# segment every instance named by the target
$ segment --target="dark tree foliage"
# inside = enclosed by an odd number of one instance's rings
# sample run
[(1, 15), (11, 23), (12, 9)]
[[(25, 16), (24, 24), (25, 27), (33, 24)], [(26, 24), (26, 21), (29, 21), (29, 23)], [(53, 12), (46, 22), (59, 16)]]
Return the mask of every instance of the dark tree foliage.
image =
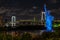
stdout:
[(28, 33), (23, 33), (21, 40), (31, 40), (32, 38), (32, 36)]

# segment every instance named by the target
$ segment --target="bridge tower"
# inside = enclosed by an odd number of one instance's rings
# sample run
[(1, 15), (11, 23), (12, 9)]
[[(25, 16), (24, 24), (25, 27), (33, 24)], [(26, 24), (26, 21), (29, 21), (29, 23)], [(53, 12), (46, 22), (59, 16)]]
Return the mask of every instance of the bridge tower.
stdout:
[(41, 17), (41, 24), (43, 24), (45, 19), (45, 12), (42, 12)]
[(12, 16), (11, 19), (11, 25), (12, 27), (16, 26), (16, 16)]

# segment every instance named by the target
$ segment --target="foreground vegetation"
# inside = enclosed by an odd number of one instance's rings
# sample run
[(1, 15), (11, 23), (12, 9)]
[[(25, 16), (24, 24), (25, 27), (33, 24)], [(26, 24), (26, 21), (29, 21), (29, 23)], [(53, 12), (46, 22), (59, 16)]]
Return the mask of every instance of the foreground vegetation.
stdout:
[(60, 40), (60, 33), (58, 29), (56, 32), (51, 32), (53, 33), (49, 32), (50, 33), (45, 32), (41, 35), (37, 35), (36, 37), (32, 38), (32, 35), (28, 33), (22, 33), (21, 37), (20, 35), (12, 37), (13, 36), (9, 34), (5, 34), (2, 32), (0, 32), (0, 40)]

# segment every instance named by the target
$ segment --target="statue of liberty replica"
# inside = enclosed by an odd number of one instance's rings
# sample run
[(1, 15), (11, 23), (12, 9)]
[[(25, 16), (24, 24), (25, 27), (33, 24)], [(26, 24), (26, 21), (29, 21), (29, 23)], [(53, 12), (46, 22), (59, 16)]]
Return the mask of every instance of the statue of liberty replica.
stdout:
[(52, 32), (53, 30), (52, 25), (52, 21), (53, 23), (54, 18), (51, 14), (50, 16), (50, 11), (46, 9), (46, 4), (44, 4), (44, 9), (45, 15), (45, 19), (46, 31), (48, 32)]

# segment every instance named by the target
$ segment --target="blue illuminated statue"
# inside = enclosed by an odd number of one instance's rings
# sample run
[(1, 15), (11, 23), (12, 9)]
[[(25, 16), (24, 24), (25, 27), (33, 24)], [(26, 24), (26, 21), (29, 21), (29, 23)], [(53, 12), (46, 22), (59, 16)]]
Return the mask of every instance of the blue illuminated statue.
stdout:
[(46, 8), (46, 5), (44, 3), (44, 7), (45, 17), (46, 29), (47, 32), (51, 32), (53, 30), (52, 26), (52, 22), (54, 19), (54, 17), (50, 15), (50, 10), (49, 12)]

